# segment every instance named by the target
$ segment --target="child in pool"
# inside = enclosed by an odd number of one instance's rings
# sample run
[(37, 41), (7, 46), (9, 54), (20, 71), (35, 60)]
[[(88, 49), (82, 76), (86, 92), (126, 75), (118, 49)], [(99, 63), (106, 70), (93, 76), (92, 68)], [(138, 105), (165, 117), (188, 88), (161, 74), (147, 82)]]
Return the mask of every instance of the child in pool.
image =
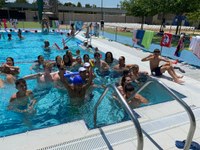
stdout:
[(18, 79), (17, 81), (16, 79), (15, 86), (16, 84), (16, 88), (18, 91), (16, 93), (11, 96), (9, 104), (8, 109), (11, 110), (22, 113), (29, 113), (33, 112), (33, 108), (36, 102), (36, 101), (33, 96), (33, 94), (31, 90), (27, 90), (27, 85), (25, 80), (23, 79)]

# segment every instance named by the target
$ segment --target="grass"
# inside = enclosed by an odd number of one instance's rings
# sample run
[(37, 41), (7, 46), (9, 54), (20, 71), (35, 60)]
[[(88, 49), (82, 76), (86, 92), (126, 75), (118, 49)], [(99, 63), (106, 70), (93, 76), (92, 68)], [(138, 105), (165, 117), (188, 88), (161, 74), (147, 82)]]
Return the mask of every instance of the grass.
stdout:
[[(41, 26), (39, 22), (25, 22), (19, 21), (17, 25), (17, 28), (41, 28)], [(10, 28), (12, 27), (10, 23), (7, 23), (9, 29)]]
[[(157, 32), (154, 33), (156, 33), (152, 40), (152, 43), (156, 44), (160, 44), (161, 38), (162, 40), (162, 35), (157, 34)], [(117, 31), (117, 35), (125, 36), (127, 37), (131, 37), (131, 39), (133, 35), (132, 32)], [(179, 37), (180, 36), (173, 36), (172, 42), (171, 45), (172, 47), (176, 47), (178, 43)], [(185, 40), (185, 48), (186, 50), (189, 46), (190, 42), (190, 36), (187, 36)], [(116, 30), (113, 28), (105, 28), (105, 31), (112, 34), (116, 34)]]
[[(27, 21), (25, 22), (19, 21), (17, 25), (18, 28), (41, 28), (41, 24), (38, 22), (27, 22)], [(119, 35), (128, 37), (132, 38), (132, 32), (117, 31), (117, 35)], [(163, 37), (157, 34), (153, 37), (152, 43), (159, 44), (160, 44), (160, 42), (162, 38)], [(116, 34), (116, 29), (114, 28), (105, 28), (105, 31), (112, 34)], [(176, 47), (178, 42), (179, 37), (178, 39), (178, 37), (173, 37), (173, 39), (171, 45), (171, 46)], [(185, 47), (189, 47), (189, 42), (190, 44), (189, 38), (190, 37), (186, 38), (185, 45)], [(7, 24), (9, 28), (11, 27), (10, 23), (7, 23)]]

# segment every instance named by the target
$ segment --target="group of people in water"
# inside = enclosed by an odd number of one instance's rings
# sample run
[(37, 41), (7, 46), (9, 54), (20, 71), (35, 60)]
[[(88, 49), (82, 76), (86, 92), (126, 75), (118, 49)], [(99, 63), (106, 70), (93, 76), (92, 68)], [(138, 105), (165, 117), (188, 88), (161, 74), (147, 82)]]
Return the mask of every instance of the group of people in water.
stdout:
[[(70, 97), (71, 102), (75, 104), (83, 103), (86, 98), (91, 93), (92, 89), (96, 86), (93, 81), (97, 75), (101, 77), (109, 76), (110, 72), (112, 71), (121, 76), (119, 83), (117, 88), (125, 99), (132, 108), (138, 107), (141, 103), (148, 103), (147, 99), (138, 93), (135, 94), (135, 88), (133, 82), (139, 85), (146, 81), (140, 80), (145, 76), (147, 79), (149, 76), (148, 72), (144, 71), (140, 71), (138, 64), (126, 64), (126, 59), (124, 56), (120, 56), (118, 60), (114, 60), (112, 52), (105, 53), (105, 60), (102, 59), (102, 55), (97, 48), (93, 48), (94, 56), (92, 60), (89, 55), (85, 53), (81, 58), (80, 50), (76, 50), (76, 59), (70, 50), (66, 48), (66, 53), (62, 56), (58, 55), (55, 59), (55, 61), (45, 60), (43, 56), (39, 55), (37, 59), (30, 69), (35, 71), (37, 74), (32, 74), (18, 79), (17, 75), (20, 73), (20, 68), (14, 65), (14, 60), (11, 56), (6, 58), (6, 63), (3, 63), (0, 67), (0, 73), (5, 75), (5, 80), (0, 79), (0, 87), (2, 88), (6, 82), (6, 84), (15, 84), (15, 86), (18, 91), (10, 97), (10, 103), (8, 108), (20, 113), (27, 112), (33, 112), (34, 106), (37, 101), (34, 97), (34, 93), (32, 91), (28, 90), (26, 80), (32, 79), (36, 79), (38, 83), (41, 87), (45, 86), (55, 87), (61, 89), (67, 90)], [(166, 70), (172, 78), (174, 82), (182, 84), (184, 82), (180, 79), (184, 76), (179, 76), (175, 73), (172, 62), (159, 55), (161, 50), (155, 49), (153, 53), (146, 57), (140, 61), (150, 61), (150, 66), (151, 74), (155, 76), (161, 76)], [(48, 41), (44, 41), (44, 49), (49, 49), (50, 44)], [(165, 64), (160, 66), (161, 61), (165, 61)], [(18, 34), (19, 38), (21, 36), (21, 32), (19, 30)], [(116, 98), (114, 94), (112, 98)], [(93, 70), (96, 69), (96, 72)], [(106, 86), (102, 86), (103, 88)]]

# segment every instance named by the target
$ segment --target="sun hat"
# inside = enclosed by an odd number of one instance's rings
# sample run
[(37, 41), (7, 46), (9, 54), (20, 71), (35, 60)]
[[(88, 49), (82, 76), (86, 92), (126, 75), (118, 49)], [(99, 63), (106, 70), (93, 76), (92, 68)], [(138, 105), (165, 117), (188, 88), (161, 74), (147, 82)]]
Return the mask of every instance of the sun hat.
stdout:
[(83, 66), (86, 67), (90, 67), (90, 63), (86, 62), (86, 64), (85, 62)]
[(78, 71), (81, 72), (86, 71), (86, 68), (82, 67), (80, 67)]

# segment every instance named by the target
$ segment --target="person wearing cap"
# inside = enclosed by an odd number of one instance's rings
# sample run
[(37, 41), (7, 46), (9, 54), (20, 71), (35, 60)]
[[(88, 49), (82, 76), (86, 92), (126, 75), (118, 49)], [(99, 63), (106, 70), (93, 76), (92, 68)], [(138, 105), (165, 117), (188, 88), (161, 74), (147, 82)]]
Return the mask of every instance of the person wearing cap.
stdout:
[(62, 81), (64, 86), (68, 91), (69, 95), (71, 98), (70, 100), (72, 104), (76, 105), (80, 105), (84, 101), (87, 89), (90, 87), (92, 81), (92, 77), (90, 75), (87, 82), (85, 84), (83, 79), (84, 78), (82, 78), (85, 71), (86, 73), (86, 69), (84, 67), (80, 67), (79, 70), (80, 75), (76, 75), (73, 77), (72, 84), (70, 84), (66, 78), (62, 78)]
[(81, 77), (83, 81), (83, 83), (86, 83), (88, 79), (87, 72), (86, 68), (82, 67), (81, 66), (78, 70), (79, 74)]

